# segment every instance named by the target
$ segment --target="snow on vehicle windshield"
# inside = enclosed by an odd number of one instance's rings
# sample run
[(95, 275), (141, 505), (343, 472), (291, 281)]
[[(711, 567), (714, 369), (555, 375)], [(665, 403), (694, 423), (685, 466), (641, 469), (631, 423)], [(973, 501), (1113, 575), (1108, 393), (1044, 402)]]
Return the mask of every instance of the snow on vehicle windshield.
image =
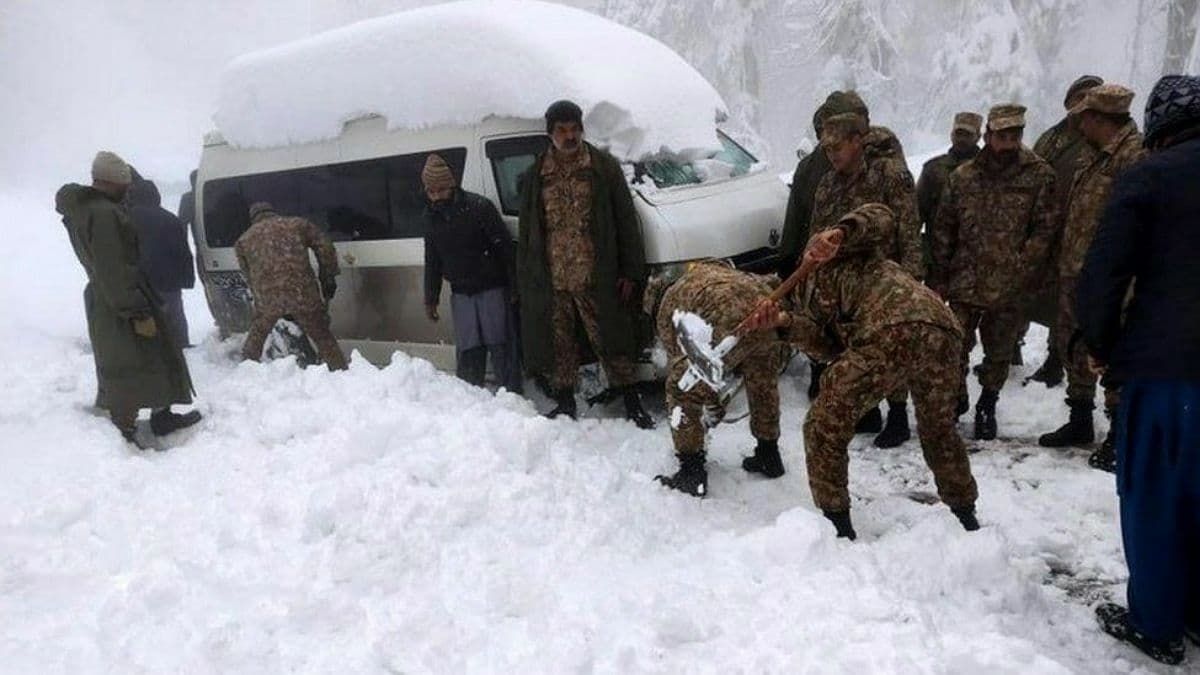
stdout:
[(223, 75), (215, 123), (227, 142), (239, 147), (267, 147), (318, 141), (338, 136), (345, 122), (371, 114), (385, 116), (389, 129), (474, 124), (490, 116), (539, 119), (549, 103), (564, 98), (576, 101), (584, 111), (588, 137), (623, 160), (637, 160), (654, 155), (693, 159), (710, 157), (725, 150), (715, 134), (715, 121), (726, 114), (726, 104), (707, 80), (669, 48), (649, 36), (584, 11), (542, 2), (502, 0), (468, 0), (393, 14), (352, 25), (289, 44), (245, 55), (232, 61)]

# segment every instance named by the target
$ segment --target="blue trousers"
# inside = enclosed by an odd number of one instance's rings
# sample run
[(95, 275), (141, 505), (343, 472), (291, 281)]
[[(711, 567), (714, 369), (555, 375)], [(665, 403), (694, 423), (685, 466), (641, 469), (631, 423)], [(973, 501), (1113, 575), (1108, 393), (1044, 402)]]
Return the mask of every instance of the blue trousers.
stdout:
[(1122, 387), (1116, 430), (1117, 478), (1123, 543), (1129, 572), (1128, 599), (1132, 626), (1152, 639), (1167, 641), (1181, 639), (1185, 626), (1200, 627), (1200, 381), (1132, 380)]

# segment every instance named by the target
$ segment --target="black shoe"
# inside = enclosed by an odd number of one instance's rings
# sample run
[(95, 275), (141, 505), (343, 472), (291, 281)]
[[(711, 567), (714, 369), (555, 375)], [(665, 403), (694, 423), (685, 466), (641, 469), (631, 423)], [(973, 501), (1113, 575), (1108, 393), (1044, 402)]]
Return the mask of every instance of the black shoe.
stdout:
[(854, 541), (857, 536), (851, 522), (849, 510), (837, 512), (823, 511), (823, 515), (832, 522), (836, 529), (838, 538), (845, 538)]
[(1185, 647), (1182, 639), (1166, 642), (1152, 640), (1130, 625), (1128, 609), (1112, 603), (1105, 603), (1098, 606), (1095, 611), (1096, 617), (1102, 630), (1117, 639), (1135, 647), (1151, 658), (1164, 664), (1175, 665), (1182, 663), (1185, 653)]
[(877, 406), (863, 415), (857, 422), (855, 429), (855, 434), (868, 433), (878, 433), (882, 431), (883, 427), (883, 419), (882, 414), (878, 406)]
[(959, 397), (956, 408), (956, 418), (960, 417), (970, 409), (969, 395), (964, 391)]
[(912, 438), (908, 421), (907, 408), (906, 404), (889, 404), (888, 416), (883, 431), (874, 439), (874, 445), (879, 448), (896, 448)]
[(627, 420), (634, 422), (637, 427), (643, 429), (654, 429), (655, 425), (654, 421), (644, 409), (639, 395), (632, 385), (624, 390), (623, 394)]
[(1088, 463), (1090, 467), (1116, 474), (1115, 435), (1115, 431), (1112, 426), (1116, 410), (1109, 408), (1105, 412), (1111, 426), (1100, 448), (1089, 456)]
[(807, 395), (810, 402), (815, 401), (819, 394), (820, 390), (820, 378), (826, 368), (826, 364), (820, 363), (816, 361), (810, 361), (810, 381), (807, 390)]
[(1200, 647), (1200, 626), (1194, 626), (1192, 627), (1185, 627), (1185, 637), (1192, 642), (1195, 646)]
[(1014, 350), (1010, 365), (1015, 366), (1023, 366), (1024, 364), (1022, 350), (1023, 342), (1019, 342), (1016, 346)]
[(1040, 436), (1038, 441), (1040, 446), (1054, 448), (1074, 446), (1086, 446), (1094, 441), (1094, 429), (1092, 416), (1093, 404), (1089, 401), (1068, 399), (1067, 403), (1070, 409), (1068, 422), (1054, 431)]
[(980, 525), (977, 519), (974, 505), (964, 507), (952, 508), (952, 512), (958, 519), (966, 531), (975, 531), (980, 529)]
[(997, 426), (995, 409), (998, 398), (998, 392), (984, 389), (976, 406), (974, 440), (994, 440), (997, 436)]
[(199, 422), (202, 418), (201, 412), (193, 410), (183, 414), (176, 414), (167, 409), (152, 412), (150, 419), (150, 426), (153, 433), (157, 436), (164, 436), (174, 432), (191, 426)]
[(573, 420), (577, 420), (577, 406), (573, 390), (563, 390), (555, 393), (554, 398), (556, 405), (553, 409), (546, 413), (545, 416), (550, 419), (554, 419), (560, 416), (567, 416)]
[(707, 493), (707, 472), (705, 468), (705, 453), (678, 454), (680, 469), (672, 476), (657, 475), (655, 479), (665, 486), (696, 497), (704, 497)]
[(751, 473), (758, 473), (768, 478), (777, 478), (782, 476), (785, 472), (780, 455), (777, 441), (759, 439), (753, 456), (744, 458), (742, 464), (744, 470)]
[(1025, 380), (1025, 385), (1032, 381), (1042, 383), (1048, 388), (1053, 388), (1061, 384), (1064, 378), (1064, 370), (1061, 362), (1054, 353), (1051, 353), (1041, 367), (1036, 372)]

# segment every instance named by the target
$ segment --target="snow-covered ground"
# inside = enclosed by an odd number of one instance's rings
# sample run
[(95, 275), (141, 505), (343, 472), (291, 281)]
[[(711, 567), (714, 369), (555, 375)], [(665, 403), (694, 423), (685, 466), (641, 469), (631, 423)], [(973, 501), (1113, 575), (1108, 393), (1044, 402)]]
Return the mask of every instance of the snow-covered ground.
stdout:
[[(525, 399), (471, 388), (403, 354), (382, 370), (356, 357), (349, 372), (298, 369), (291, 362), (235, 363), (236, 342), (218, 342), (197, 293), (188, 296), (196, 348), (187, 351), (205, 421), (167, 440), (168, 453), (133, 453), (105, 420), (90, 413), (95, 381), (82, 317), (81, 278), (52, 208), (46, 195), (0, 195), (6, 230), (22, 250), (0, 269), (0, 471), (0, 671), (16, 673), (139, 672), (804, 672), (1041, 673), (1155, 672), (1153, 664), (1098, 633), (1089, 607), (1101, 595), (1123, 596), (1124, 574), (1112, 477), (1086, 468), (1084, 452), (1042, 451), (1033, 439), (1066, 415), (1060, 392), (1019, 385), (1034, 366), (1015, 369), (999, 408), (1002, 441), (984, 444), (971, 460), (980, 486), (981, 532), (965, 533), (944, 506), (919, 504), (905, 495), (933, 489), (915, 442), (884, 452), (860, 435), (851, 449), (851, 485), (859, 541), (842, 542), (814, 508), (806, 483), (801, 435), (807, 369), (797, 362), (783, 379), (785, 477), (774, 482), (748, 477), (738, 464), (752, 446), (745, 421), (717, 428), (711, 439), (711, 495), (702, 501), (660, 488), (652, 476), (674, 468), (667, 425), (648, 432), (616, 419), (546, 421)], [(1039, 363), (1044, 334), (1036, 329), (1024, 354)]]

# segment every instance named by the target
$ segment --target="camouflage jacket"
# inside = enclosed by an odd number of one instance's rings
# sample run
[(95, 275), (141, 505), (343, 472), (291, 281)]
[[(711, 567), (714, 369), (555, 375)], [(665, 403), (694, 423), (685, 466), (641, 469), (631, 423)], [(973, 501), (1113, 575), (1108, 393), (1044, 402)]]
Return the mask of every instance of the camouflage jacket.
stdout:
[(594, 246), (589, 228), (592, 193), (590, 153), (582, 150), (569, 158), (561, 158), (552, 150), (547, 152), (540, 168), (542, 179), (542, 200), (544, 205), (547, 236), (546, 249), (552, 283), (555, 290), (582, 292), (590, 287), (595, 260)]
[(961, 336), (961, 329), (952, 313), (935, 294), (908, 274), (896, 263), (883, 257), (888, 242), (894, 238), (895, 224), (888, 219), (875, 219), (866, 223), (844, 223), (846, 236), (835, 259), (819, 267), (792, 295), (792, 322), (786, 339), (817, 360), (832, 361), (840, 352), (871, 342), (885, 327), (909, 323), (922, 323), (938, 326)]
[(1142, 146), (1142, 136), (1138, 131), (1135, 123), (1130, 121), (1107, 146), (1087, 156), (1087, 161), (1076, 172), (1071, 186), (1067, 212), (1059, 254), (1058, 269), (1059, 276), (1074, 278), (1078, 276), (1115, 178), (1126, 169), (1144, 157), (1146, 153)]
[(1050, 164), (1056, 174), (1057, 198), (1056, 210), (1059, 217), (1059, 226), (1056, 230), (1056, 234), (1061, 234), (1061, 222), (1066, 216), (1070, 189), (1076, 170), (1082, 165), (1087, 163), (1094, 152), (1079, 132), (1070, 126), (1068, 119), (1063, 119), (1040, 136), (1033, 147), (1034, 153)]
[(810, 232), (810, 222), (815, 192), (820, 179), (831, 171), (831, 165), (825, 153), (819, 148), (800, 160), (793, 175), (779, 249), (779, 275), (784, 278), (796, 268), (798, 258), (806, 243)]
[(956, 154), (953, 149), (945, 154), (937, 156), (925, 162), (916, 185), (916, 190), (918, 211), (921, 222), (930, 225), (934, 222), (938, 205), (947, 180), (950, 174), (961, 165), (975, 157), (979, 153), (977, 148), (969, 153), (961, 154)]
[(308, 256), (308, 250), (312, 249), (316, 255), (322, 284), (339, 274), (336, 252), (333, 246), (315, 225), (304, 218), (280, 216), (259, 219), (236, 241), (235, 249), (240, 266), (246, 276), (253, 294), (256, 311), (272, 314), (299, 313), (325, 310), (325, 304)]
[(924, 274), (915, 196), (915, 188), (911, 175), (905, 166), (894, 159), (878, 158), (866, 162), (853, 176), (847, 177), (835, 171), (828, 172), (818, 184), (814, 199), (813, 211), (810, 221), (810, 235), (835, 227), (840, 219), (850, 211), (867, 203), (877, 202), (887, 205), (895, 214), (898, 226), (894, 231), (892, 244), (888, 249), (888, 257), (900, 264), (914, 278), (921, 279)]
[(1006, 166), (998, 163), (994, 154), (987, 147), (974, 158), (950, 174), (930, 235), (933, 266), (930, 283), (949, 300), (979, 307), (998, 307), (1018, 305), (1045, 263), (1053, 239), (1056, 214), (1055, 175), (1050, 166), (1031, 151), (1022, 147), (1015, 162)]

